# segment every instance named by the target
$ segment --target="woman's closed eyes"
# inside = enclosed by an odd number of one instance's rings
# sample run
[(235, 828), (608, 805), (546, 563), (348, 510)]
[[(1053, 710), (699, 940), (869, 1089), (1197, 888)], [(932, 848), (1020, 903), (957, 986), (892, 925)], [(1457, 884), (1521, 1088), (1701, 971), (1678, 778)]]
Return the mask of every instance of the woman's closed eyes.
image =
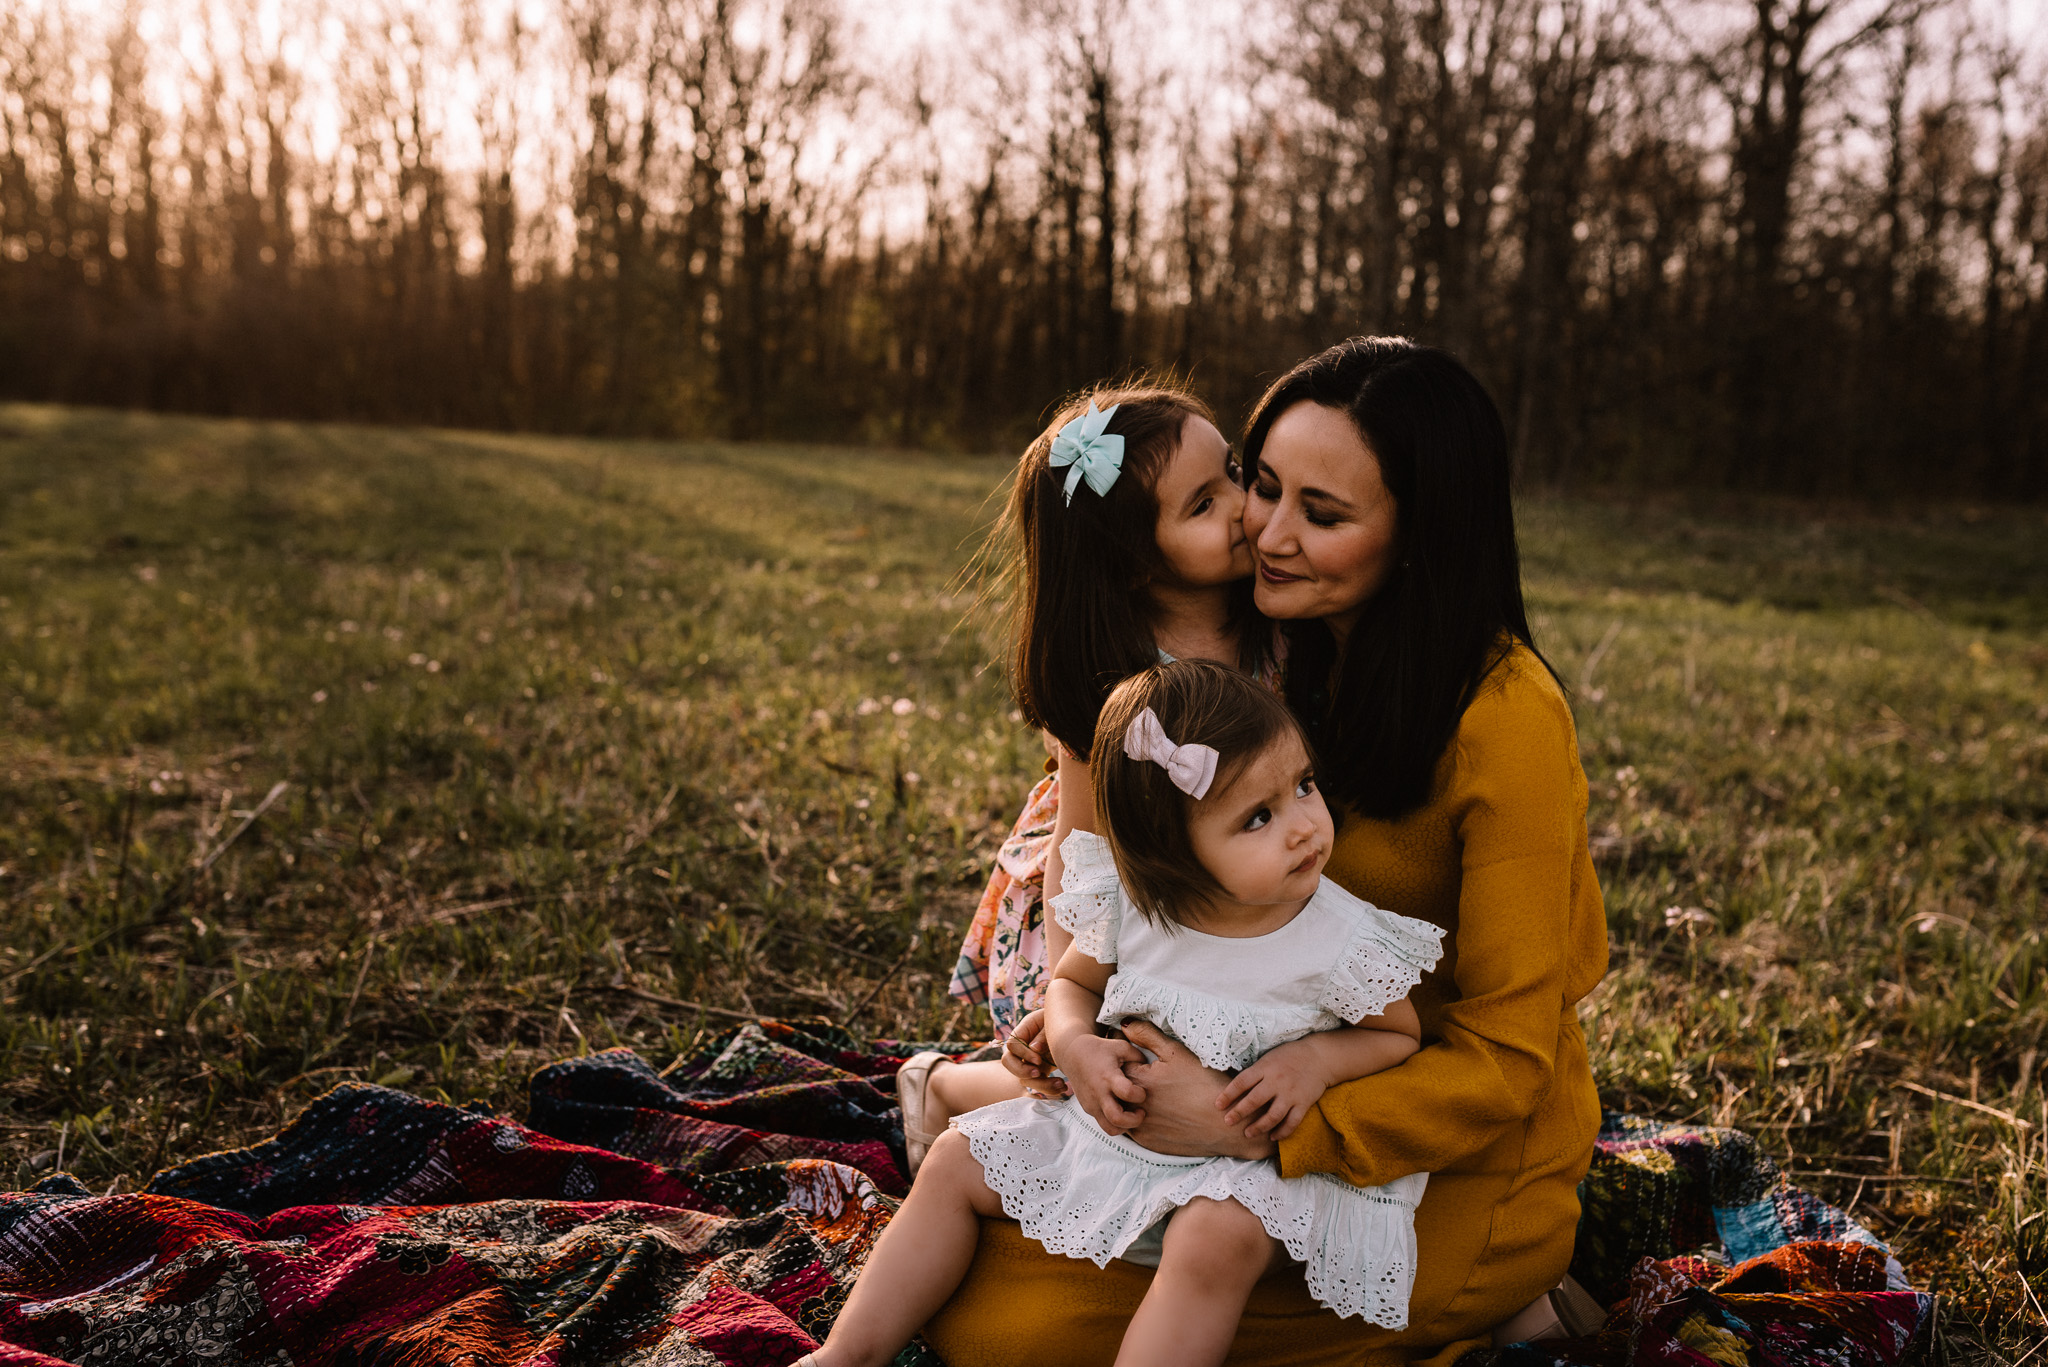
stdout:
[[(1305, 490), (1303, 494), (1303, 514), (1312, 525), (1323, 528), (1336, 526), (1345, 520), (1344, 512), (1322, 503), (1319, 491)], [(1262, 475), (1251, 487), (1250, 495), (1266, 502), (1277, 502), (1281, 495), (1278, 483)]]

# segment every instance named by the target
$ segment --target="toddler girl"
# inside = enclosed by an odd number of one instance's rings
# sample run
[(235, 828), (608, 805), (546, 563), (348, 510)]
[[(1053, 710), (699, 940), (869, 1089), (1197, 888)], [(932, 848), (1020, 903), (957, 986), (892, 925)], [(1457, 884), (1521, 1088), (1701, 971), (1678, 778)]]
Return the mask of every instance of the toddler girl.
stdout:
[(1273, 1163), (1153, 1154), (1124, 1133), (1139, 1123), (1143, 1092), (1123, 1071), (1144, 1054), (1096, 1026), (1142, 1017), (1178, 1039), (1211, 1068), (1238, 1071), (1216, 1102), (1253, 1135), (1287, 1137), (1328, 1087), (1396, 1064), (1418, 1049), (1419, 1023), (1406, 995), (1441, 952), (1441, 928), (1374, 908), (1320, 876), (1334, 835), (1299, 725), (1271, 691), (1227, 667), (1188, 660), (1154, 666), (1121, 683), (1103, 708), (1093, 750), (1095, 810), (1105, 836), (1078, 832), (1065, 841), (1066, 884), (1051, 906), (1073, 937), (1051, 984), (1045, 1039), (1075, 1092), (1073, 1101), (1008, 1100), (955, 1118), (877, 1247), (824, 1346), (803, 1361), (825, 1367), (886, 1363), (951, 1294), (972, 1260), (981, 1216), (1008, 1215), (1051, 1251), (1104, 1263), (1115, 1256), (1155, 1262), (1159, 1271), (1124, 1337), (1119, 1365), (1221, 1363), (1254, 1282), (1282, 1258), (1302, 1264), (1311, 1293), (1332, 1311), (1402, 1328), (1416, 1260), (1412, 1215), (1427, 1179), (1418, 1173), (1378, 1188), (1357, 1188), (1327, 1174), (1282, 1179)]
[[(1103, 701), (1117, 682), (1163, 657), (1206, 658), (1271, 675), (1264, 634), (1250, 605), (1251, 558), (1240, 527), (1244, 498), (1226, 442), (1204, 403), (1182, 389), (1155, 385), (1098, 389), (1064, 406), (1021, 459), (997, 539), (1012, 608), (1011, 678), (1025, 723), (1043, 732), (1053, 756), (1006, 840), (964, 941), (950, 992), (958, 999), (988, 1005), (996, 1040), (1007, 1040), (1021, 1019), (1039, 1008), (1065, 935), (1042, 915), (1046, 892), (1060, 886), (1058, 843), (1071, 829), (1092, 829), (1088, 750)], [(912, 1169), (951, 1115), (1020, 1093), (1019, 1082), (994, 1061), (956, 1065), (934, 1052), (906, 1062), (897, 1082)]]

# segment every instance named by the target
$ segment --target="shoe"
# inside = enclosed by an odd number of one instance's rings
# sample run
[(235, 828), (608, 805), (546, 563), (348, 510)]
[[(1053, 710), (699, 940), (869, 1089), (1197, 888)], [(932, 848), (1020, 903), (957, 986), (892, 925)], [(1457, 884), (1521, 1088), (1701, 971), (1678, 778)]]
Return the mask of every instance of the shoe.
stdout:
[(1583, 1338), (1598, 1333), (1605, 1323), (1606, 1313), (1596, 1300), (1573, 1278), (1566, 1276), (1556, 1288), (1543, 1294), (1493, 1331), (1494, 1347), (1504, 1347), (1508, 1344), (1566, 1338)]
[(1568, 1274), (1550, 1294), (1550, 1299), (1568, 1336), (1578, 1338), (1591, 1336), (1600, 1332), (1606, 1323), (1607, 1311), (1586, 1289)]
[(930, 1074), (937, 1064), (951, 1061), (948, 1055), (935, 1051), (923, 1051), (913, 1056), (900, 1066), (896, 1075), (896, 1090), (902, 1118), (908, 1172), (907, 1176), (914, 1177), (937, 1134), (926, 1127)]

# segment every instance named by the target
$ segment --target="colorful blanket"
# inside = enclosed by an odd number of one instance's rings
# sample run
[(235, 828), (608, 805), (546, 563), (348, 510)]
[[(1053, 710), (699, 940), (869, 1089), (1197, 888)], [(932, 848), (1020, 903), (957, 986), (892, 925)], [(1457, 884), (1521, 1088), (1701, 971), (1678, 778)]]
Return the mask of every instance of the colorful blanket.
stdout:
[[(570, 1367), (579, 1364), (781, 1367), (821, 1338), (903, 1187), (900, 1122), (887, 1086), (896, 1064), (919, 1045), (860, 1041), (828, 1025), (763, 1022), (737, 1027), (661, 1072), (624, 1049), (558, 1063), (534, 1075), (526, 1125), (360, 1083), (327, 1092), (271, 1140), (162, 1171), (138, 1194), (96, 1197), (64, 1174), (0, 1198), (0, 1365), (127, 1367)], [(1745, 1135), (1610, 1117), (1589, 1177), (1575, 1273), (1615, 1309), (1599, 1338), (1486, 1353), (1499, 1367), (1729, 1364), (1884, 1367), (1900, 1361), (1932, 1309), (1878, 1242), (1835, 1210), (1787, 1186)], [(916, 1344), (898, 1362), (938, 1362)]]

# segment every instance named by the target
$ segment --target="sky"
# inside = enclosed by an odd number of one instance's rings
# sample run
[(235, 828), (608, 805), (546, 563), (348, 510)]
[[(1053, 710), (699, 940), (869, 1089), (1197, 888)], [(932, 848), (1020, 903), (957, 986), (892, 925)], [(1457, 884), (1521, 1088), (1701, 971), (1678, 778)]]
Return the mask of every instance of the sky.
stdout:
[[(893, 96), (917, 74), (943, 111), (928, 136), (955, 183), (984, 176), (994, 110), (1016, 107), (987, 97), (995, 81), (1031, 83), (1035, 50), (1009, 16), (1009, 0), (841, 0), (853, 60), (874, 82), (875, 94), (857, 115), (827, 121), (804, 151), (818, 177), (849, 175), (903, 144), (912, 131)], [(210, 48), (232, 54), (242, 37), (220, 21), (209, 31), (197, 16), (252, 6), (258, 17), (254, 48), (283, 51), (308, 78), (297, 109), (305, 147), (318, 160), (328, 160), (345, 135), (332, 87), (338, 67), (363, 60), (351, 46), (345, 18), (382, 11), (442, 38), (451, 50), (465, 9), (474, 6), (498, 31), (516, 10), (528, 28), (547, 28), (566, 0), (79, 0), (0, 0), (31, 16), (65, 14), (95, 29), (135, 4), (155, 59), (160, 106), (176, 101), (191, 84), (180, 67), (205, 68)], [(1220, 127), (1245, 83), (1216, 79), (1238, 62), (1246, 28), (1277, 7), (1232, 0), (1122, 0), (1140, 19), (1128, 62), (1126, 91), (1158, 112), (1201, 109), (1197, 126)], [(556, 112), (575, 100), (558, 63), (535, 64), (515, 76), (503, 63), (447, 66), (429, 73), (430, 103), (439, 107), (438, 150), (442, 165), (464, 177), (483, 160), (478, 114), (508, 116), (520, 105), (533, 129), (514, 168), (521, 200), (530, 205), (552, 198), (567, 174), (566, 149), (539, 135), (561, 127)], [(895, 237), (915, 232), (923, 216), (914, 161), (900, 157), (882, 176), (883, 194), (871, 197), (868, 230)], [(2036, 76), (2048, 80), (2048, 0), (1971, 0), (1980, 15), (2004, 17), (2034, 51)], [(1166, 170), (1175, 149), (1160, 135), (1149, 150), (1152, 172)], [(1744, 0), (1723, 0), (1732, 23), (1741, 23)], [(1082, 12), (1119, 0), (1066, 0)], [(1845, 0), (1856, 9), (1870, 0)]]

